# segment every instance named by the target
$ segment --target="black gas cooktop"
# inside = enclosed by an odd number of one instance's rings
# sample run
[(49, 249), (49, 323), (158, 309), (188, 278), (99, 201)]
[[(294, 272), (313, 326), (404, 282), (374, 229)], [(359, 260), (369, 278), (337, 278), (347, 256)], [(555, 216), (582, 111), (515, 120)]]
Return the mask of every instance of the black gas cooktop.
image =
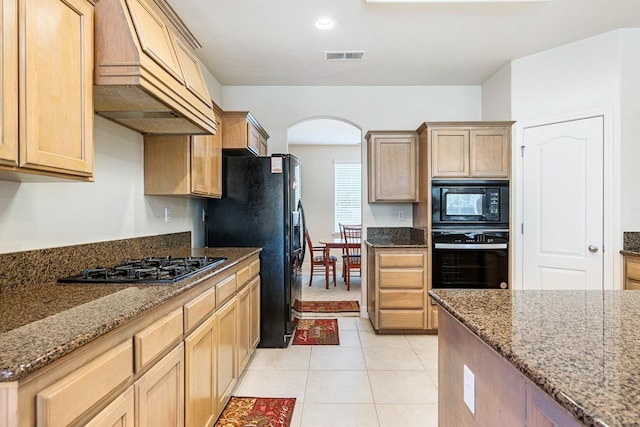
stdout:
[(64, 278), (58, 279), (58, 282), (67, 283), (170, 283), (179, 281), (198, 273), (203, 272), (225, 262), (228, 258), (218, 257), (192, 257), (184, 258), (162, 257), (152, 257), (141, 259), (129, 259), (122, 261), (120, 265), (108, 267), (85, 268), (80, 274)]

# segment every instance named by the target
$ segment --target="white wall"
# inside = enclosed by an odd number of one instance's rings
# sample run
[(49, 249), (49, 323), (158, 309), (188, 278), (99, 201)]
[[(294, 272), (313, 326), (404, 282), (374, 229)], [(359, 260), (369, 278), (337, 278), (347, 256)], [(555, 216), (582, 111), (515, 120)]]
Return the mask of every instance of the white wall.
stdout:
[(299, 158), (301, 162), (301, 174), (302, 202), (305, 209), (306, 220), (310, 235), (316, 244), (321, 238), (330, 238), (334, 232), (334, 160), (344, 160), (361, 162), (361, 145), (289, 145), (289, 152)]
[(620, 187), (621, 209), (621, 231), (640, 231), (640, 77), (640, 30), (621, 30), (621, 51), (622, 55), (621, 68), (621, 128), (620, 135), (622, 143), (620, 155), (621, 160)]
[[(517, 121), (514, 147), (521, 145), (523, 127), (594, 114), (603, 114), (605, 119), (604, 149), (603, 158), (605, 169), (605, 242), (605, 287), (621, 287), (621, 258), (618, 253), (622, 246), (622, 231), (640, 230), (640, 188), (637, 184), (640, 174), (637, 164), (640, 159), (637, 137), (640, 127), (638, 123), (640, 84), (637, 77), (640, 71), (640, 29), (613, 31), (513, 61), (511, 65), (511, 117)], [(514, 156), (514, 186), (519, 189), (522, 165), (519, 157)]]
[(482, 98), (481, 102), (482, 108), (482, 120), (487, 121), (502, 121), (511, 120), (511, 62), (503, 67), (485, 82), (482, 86)]
[[(476, 86), (285, 86), (223, 86), (223, 102), (227, 110), (250, 110), (270, 135), (269, 153), (287, 152), (287, 128), (302, 120), (317, 117), (331, 117), (343, 119), (361, 128), (363, 135), (370, 130), (413, 130), (426, 121), (467, 120), (481, 120), (481, 88)], [(370, 204), (364, 203), (362, 226), (412, 226), (412, 204)], [(367, 200), (367, 169), (363, 166), (363, 201)], [(405, 220), (399, 222), (397, 212), (401, 208), (405, 213)], [(363, 142), (361, 156), (364, 162), (367, 157), (365, 144)]]
[[(144, 196), (143, 163), (143, 140), (141, 135), (101, 117), (95, 115), (95, 182), (78, 182), (70, 180), (60, 180), (55, 182), (23, 183), (0, 181), (0, 253), (37, 249), (184, 231), (192, 231), (192, 241), (202, 247), (203, 235), (200, 218), (203, 203), (195, 200), (174, 197), (154, 196)], [(164, 223), (164, 207), (171, 207), (171, 223)]]

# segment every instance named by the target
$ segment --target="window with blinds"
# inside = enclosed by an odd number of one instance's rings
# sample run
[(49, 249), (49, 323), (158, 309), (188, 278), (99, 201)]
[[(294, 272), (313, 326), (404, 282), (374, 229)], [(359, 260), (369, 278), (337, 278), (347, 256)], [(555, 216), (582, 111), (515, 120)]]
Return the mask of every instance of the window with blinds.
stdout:
[(334, 185), (335, 203), (334, 222), (335, 232), (339, 232), (339, 224), (361, 224), (361, 163), (342, 161), (334, 161)]

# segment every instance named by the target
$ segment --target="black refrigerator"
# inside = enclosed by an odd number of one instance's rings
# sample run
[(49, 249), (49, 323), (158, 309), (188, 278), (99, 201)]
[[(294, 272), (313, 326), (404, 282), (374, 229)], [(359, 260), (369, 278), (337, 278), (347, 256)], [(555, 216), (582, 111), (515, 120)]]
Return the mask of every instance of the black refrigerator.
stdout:
[(300, 162), (295, 156), (274, 154), (268, 157), (223, 156), (223, 194), (221, 199), (210, 199), (208, 205), (206, 247), (262, 247), (260, 272), (261, 280), (261, 333), (259, 347), (266, 348), (286, 347), (293, 333), (295, 312), (291, 307), (301, 294), (301, 266), (304, 259), (304, 216), (300, 199)]

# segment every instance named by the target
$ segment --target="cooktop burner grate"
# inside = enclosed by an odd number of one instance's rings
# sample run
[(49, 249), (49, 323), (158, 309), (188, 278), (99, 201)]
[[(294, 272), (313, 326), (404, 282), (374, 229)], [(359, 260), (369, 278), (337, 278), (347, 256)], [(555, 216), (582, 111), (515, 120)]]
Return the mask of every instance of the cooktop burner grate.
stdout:
[(102, 267), (88, 268), (83, 270), (80, 274), (59, 279), (59, 283), (146, 283), (170, 283), (185, 279), (193, 275), (210, 269), (226, 261), (225, 257), (190, 257), (184, 258), (162, 257), (151, 257), (142, 259), (126, 259), (119, 265), (106, 268)]

